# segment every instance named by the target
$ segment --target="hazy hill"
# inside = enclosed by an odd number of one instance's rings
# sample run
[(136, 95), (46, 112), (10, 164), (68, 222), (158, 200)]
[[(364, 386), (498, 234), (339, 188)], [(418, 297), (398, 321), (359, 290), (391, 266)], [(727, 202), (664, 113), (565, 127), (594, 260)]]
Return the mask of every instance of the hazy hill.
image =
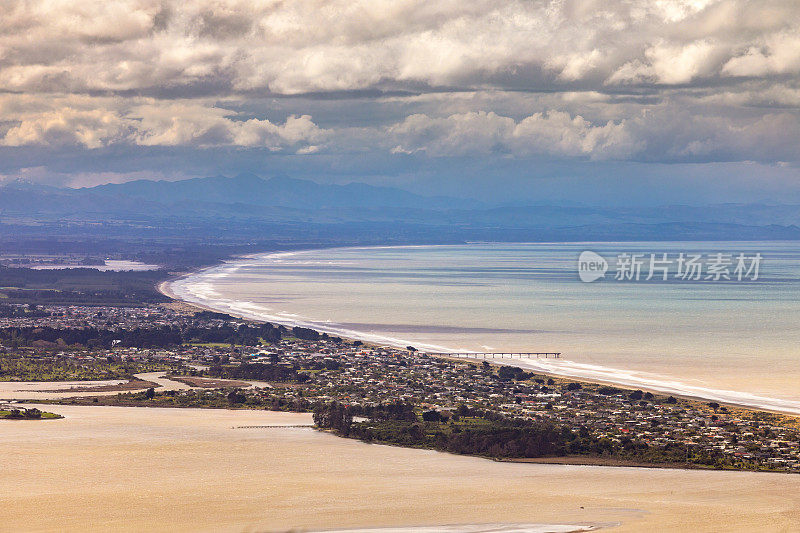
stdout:
[(144, 180), (79, 189), (54, 188), (16, 181), (0, 186), (0, 231), (42, 234), (60, 232), (129, 236), (172, 235), (174, 239), (191, 234), (195, 239), (262, 238), (304, 238), (308, 236), (339, 242), (395, 240), (405, 242), (476, 240), (519, 240), (800, 239), (800, 206), (737, 205), (691, 206), (668, 206), (656, 208), (614, 208), (547, 205), (486, 206), (477, 201), (442, 197), (426, 197), (395, 188), (363, 184), (331, 185), (283, 177), (264, 179), (249, 173), (233, 177), (208, 177), (173, 182)]
[(481, 204), (475, 201), (441, 197), (424, 197), (397, 188), (381, 187), (360, 183), (352, 183), (344, 185), (330, 185), (286, 177), (275, 177), (264, 179), (253, 174), (241, 174), (233, 178), (222, 177), (198, 178), (172, 182), (164, 181), (139, 180), (120, 184), (103, 185), (81, 190), (94, 194), (126, 198), (138, 198), (157, 201), (162, 203), (199, 202), (222, 204), (243, 204), (259, 206), (273, 206), (297, 209), (391, 207), (429, 209), (476, 208)]

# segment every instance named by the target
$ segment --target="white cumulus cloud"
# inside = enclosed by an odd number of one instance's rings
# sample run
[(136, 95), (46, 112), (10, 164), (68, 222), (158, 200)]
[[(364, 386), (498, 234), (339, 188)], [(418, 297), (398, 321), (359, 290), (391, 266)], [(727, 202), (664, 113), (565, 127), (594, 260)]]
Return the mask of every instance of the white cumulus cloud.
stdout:
[(5, 0), (0, 10), (0, 143), (6, 154), (37, 146), (99, 151), (108, 147), (144, 151), (158, 146), (210, 151), (221, 148), (282, 154), (417, 154), (421, 157), (466, 157), (489, 154), (508, 158), (623, 159), (669, 162), (719, 160), (798, 161), (800, 157), (789, 136), (800, 130), (800, 3), (796, 0), (440, 0), (116, 0), (77, 2), (70, 0)]

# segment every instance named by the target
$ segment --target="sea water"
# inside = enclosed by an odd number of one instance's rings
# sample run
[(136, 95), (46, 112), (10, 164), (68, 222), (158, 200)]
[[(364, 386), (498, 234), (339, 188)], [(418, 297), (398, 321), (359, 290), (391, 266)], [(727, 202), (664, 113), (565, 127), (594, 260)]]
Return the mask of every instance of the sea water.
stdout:
[[(561, 352), (561, 359), (516, 359), (512, 363), (545, 371), (800, 413), (800, 248), (791, 242), (623, 242), (619, 243), (552, 243), (518, 244), (477, 243), (464, 245), (345, 248), (256, 255), (235, 260), (173, 282), (170, 289), (180, 298), (237, 315), (314, 328), (333, 334), (433, 351), (524, 352)], [(678, 256), (701, 255), (706, 264), (719, 253), (731, 259), (726, 278), (707, 279), (705, 270), (699, 280), (675, 278)], [(596, 282), (584, 283), (578, 277), (578, 256), (589, 249), (609, 261), (609, 272)], [(615, 271), (623, 254), (640, 256), (644, 266), (639, 279), (615, 280)], [(651, 254), (662, 260), (664, 253), (674, 264), (665, 282), (660, 273), (647, 280), (647, 269)], [(736, 258), (742, 254), (749, 260), (760, 254), (758, 273), (736, 277)]]

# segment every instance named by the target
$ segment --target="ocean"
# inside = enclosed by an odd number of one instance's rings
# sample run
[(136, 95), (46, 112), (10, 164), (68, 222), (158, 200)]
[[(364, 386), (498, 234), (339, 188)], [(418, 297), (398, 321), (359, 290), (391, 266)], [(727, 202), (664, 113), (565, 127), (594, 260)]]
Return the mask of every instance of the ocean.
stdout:
[[(168, 289), (181, 299), (240, 316), (314, 328), (332, 334), (430, 351), (527, 352), (561, 352), (561, 359), (502, 359), (498, 361), (548, 372), (790, 412), (800, 412), (800, 248), (793, 242), (621, 242), (617, 243), (546, 243), (524, 244), (473, 243), (468, 245), (343, 248), (255, 255), (230, 261), (172, 282)], [(578, 258), (586, 251), (593, 252), (609, 265), (607, 273), (594, 282), (582, 282), (578, 273)], [(686, 277), (688, 260), (694, 257), (701, 271), (698, 279)], [(648, 275), (653, 260), (653, 277)]]

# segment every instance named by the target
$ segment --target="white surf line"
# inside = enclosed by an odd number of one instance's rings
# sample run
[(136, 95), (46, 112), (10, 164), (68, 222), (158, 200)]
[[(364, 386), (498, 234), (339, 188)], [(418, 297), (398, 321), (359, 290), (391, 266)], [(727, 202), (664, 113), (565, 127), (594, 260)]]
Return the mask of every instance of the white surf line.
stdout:
[[(290, 327), (305, 327), (329, 334), (379, 345), (402, 349), (411, 345), (421, 351), (471, 354), (477, 351), (416, 342), (405, 339), (335, 327), (291, 314), (278, 312), (253, 303), (220, 298), (207, 281), (201, 281), (192, 283), (192, 278), (212, 275), (214, 279), (220, 279), (248, 264), (241, 261), (257, 259), (260, 266), (263, 260), (280, 260), (289, 257), (321, 250), (300, 250), (296, 251), (256, 254), (204, 269), (162, 284), (167, 296), (177, 298), (210, 309), (247, 319), (270, 322)], [(796, 415), (800, 415), (800, 401), (775, 398), (751, 393), (690, 385), (668, 377), (571, 361), (562, 357), (561, 359), (510, 359), (494, 358), (492, 362), (536, 370), (549, 374), (602, 382), (628, 387), (647, 389), (655, 392), (700, 398), (706, 400)], [(380, 247), (354, 247), (338, 249), (399, 248), (403, 246), (384, 246)]]
[[(411, 344), (423, 351), (460, 351), (447, 347), (433, 344), (419, 343), (405, 339), (369, 333), (338, 327), (333, 324), (313, 320), (291, 313), (276, 311), (255, 303), (221, 298), (206, 279), (210, 277), (214, 279), (222, 279), (247, 264), (225, 262), (162, 284), (159, 288), (165, 295), (220, 312), (247, 319), (270, 322), (290, 327), (306, 327), (328, 334), (396, 348), (405, 348)], [(286, 257), (312, 252), (318, 250), (303, 250), (299, 251), (257, 254), (260, 259), (280, 260)], [(202, 280), (193, 282), (192, 278), (198, 277)]]
[(680, 381), (641, 372), (613, 368), (576, 362), (563, 359), (541, 359), (527, 358), (507, 359), (497, 358), (492, 361), (499, 364), (535, 370), (549, 374), (617, 384), (626, 387), (640, 388), (662, 393), (699, 398), (723, 403), (800, 415), (800, 401), (768, 397), (746, 392), (689, 385)]

